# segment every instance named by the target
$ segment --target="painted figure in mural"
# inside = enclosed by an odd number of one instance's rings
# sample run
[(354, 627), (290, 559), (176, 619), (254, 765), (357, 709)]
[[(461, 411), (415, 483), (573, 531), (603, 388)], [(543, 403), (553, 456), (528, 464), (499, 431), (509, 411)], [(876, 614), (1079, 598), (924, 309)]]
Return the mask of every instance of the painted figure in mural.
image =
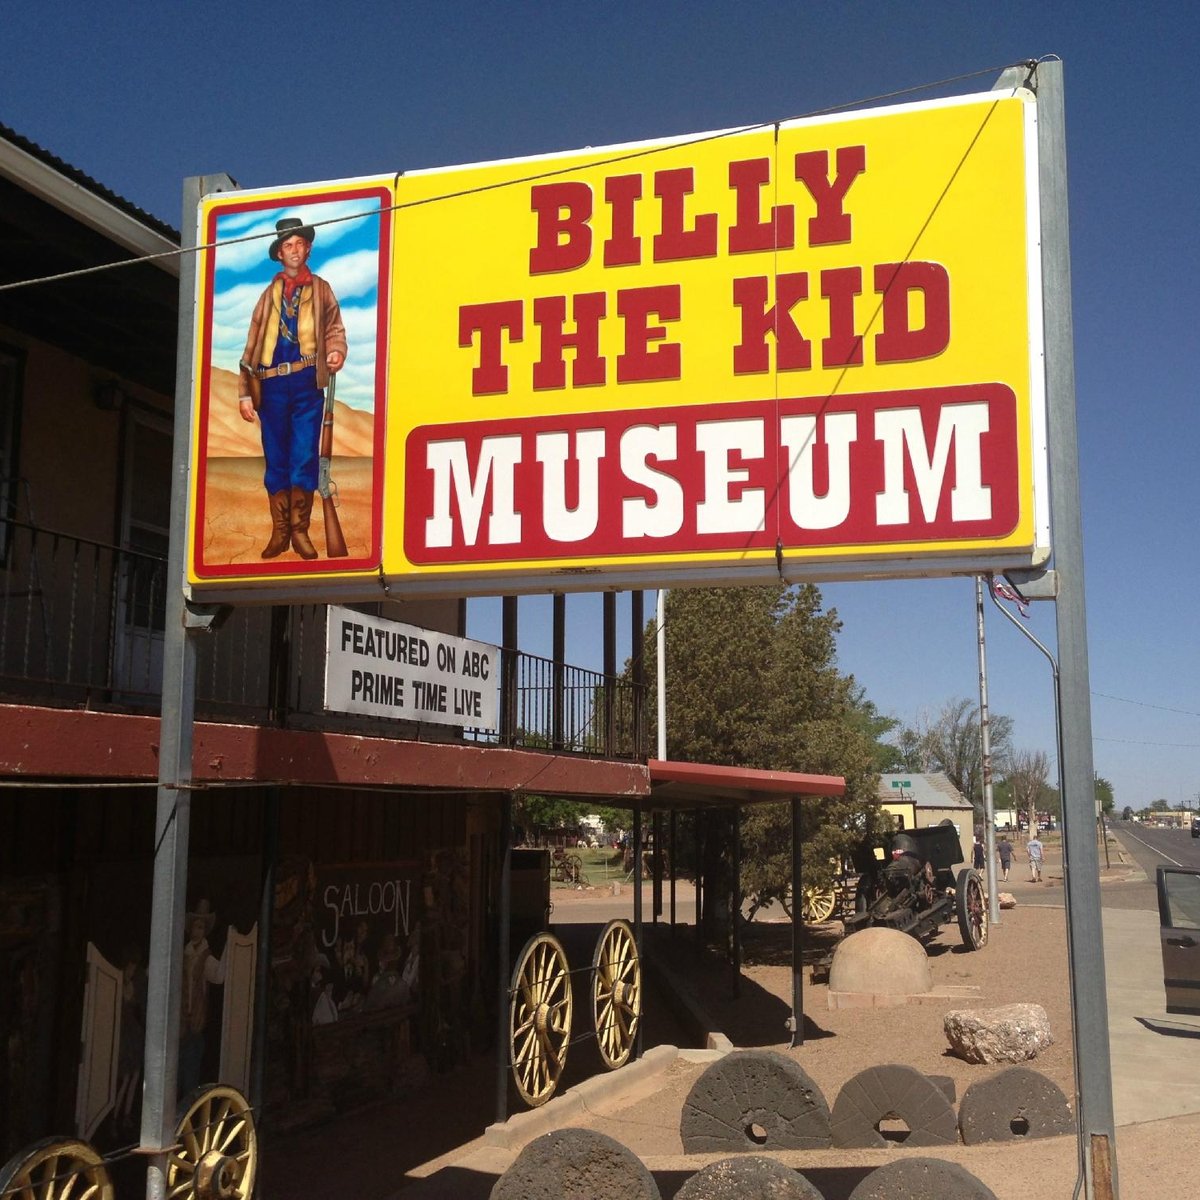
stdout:
[(369, 923), (361, 918), (357, 923), (352, 937), (345, 940), (340, 949), (340, 960), (343, 978), (344, 994), (339, 1006), (343, 1010), (356, 1008), (362, 1001), (371, 983), (371, 967), (365, 946), (369, 935)]
[(312, 1009), (311, 1020), (313, 1025), (322, 1025), (336, 1022), (339, 1018), (339, 1010), (334, 998), (334, 982), (327, 964), (322, 963), (315, 968), (311, 977), (312, 992), (315, 996)]
[(318, 487), (321, 428), (325, 404), (324, 389), (346, 362), (347, 341), (339, 304), (329, 283), (309, 270), (307, 263), (316, 232), (298, 218), (283, 218), (276, 223), (276, 236), (269, 248), (269, 257), (283, 267), (256, 303), (239, 369), (239, 414), (247, 423), (259, 419), (266, 466), (264, 480), (270, 510), (271, 535), (260, 556), (265, 559), (275, 558), (290, 547), (308, 561), (319, 554), (308, 534), (314, 494)]
[(201, 1083), (208, 1011), (209, 987), (223, 984), (225, 979), (224, 958), (219, 960), (211, 953), (208, 938), (216, 918), (207, 900), (200, 900), (195, 911), (186, 914), (186, 941), (183, 954), (182, 999), (180, 1018), (180, 1050), (178, 1086), (180, 1094), (185, 1096)]
[(147, 974), (140, 949), (131, 945), (124, 950), (123, 960), (117, 1093), (114, 1104), (114, 1119), (118, 1133), (133, 1133), (137, 1116), (136, 1106), (141, 1094), (140, 1084), (143, 1066), (147, 988)]

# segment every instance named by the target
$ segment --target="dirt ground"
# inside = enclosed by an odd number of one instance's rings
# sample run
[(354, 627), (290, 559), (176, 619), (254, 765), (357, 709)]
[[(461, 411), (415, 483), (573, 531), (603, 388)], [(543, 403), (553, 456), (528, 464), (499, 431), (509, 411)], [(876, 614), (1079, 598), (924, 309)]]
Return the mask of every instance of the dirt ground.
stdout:
[[(994, 1007), (1015, 1001), (1039, 1002), (1046, 1010), (1055, 1042), (1027, 1065), (1043, 1073), (1073, 1098), (1074, 1088), (1065, 920), (1058, 845), (1049, 843), (1044, 884), (1028, 884), (1022, 855), (1016, 859), (1009, 887), (1019, 902), (990, 931), (988, 946), (975, 953), (964, 951), (956, 924), (946, 926), (928, 948), (935, 989), (954, 989), (954, 995), (890, 1009), (829, 1009), (827, 987), (804, 976), (804, 1045), (789, 1050), (784, 1022), (791, 1008), (790, 924), (755, 921), (747, 934), (740, 998), (733, 1000), (729, 963), (698, 950), (691, 924), (694, 900), (690, 885), (678, 886), (680, 925), (673, 934), (664, 917), (652, 927), (649, 884), (643, 892), (647, 964), (657, 956), (735, 1046), (774, 1048), (795, 1057), (832, 1105), (844, 1083), (863, 1068), (898, 1062), (952, 1080), (958, 1101), (970, 1085), (1004, 1068), (966, 1064), (950, 1054), (942, 1023), (945, 1012), (955, 1007)], [(334, 1131), (268, 1148), (266, 1167), (276, 1158), (275, 1179), (325, 1181), (329, 1161), (354, 1161), (364, 1170), (340, 1174), (319, 1192), (330, 1200), (415, 1196), (423, 1200), (484, 1200), (515, 1153), (476, 1140), (452, 1150), (438, 1136), (470, 1107), (486, 1116), (494, 1070), (481, 1060), (478, 1068), (445, 1081), (446, 1091), (424, 1097), (419, 1114), (390, 1106), (345, 1122)], [(572, 1108), (558, 1120), (603, 1131), (642, 1157), (666, 1200), (671, 1200), (692, 1174), (717, 1156), (683, 1155), (678, 1131), (682, 1104), (705, 1064), (680, 1058), (640, 1083), (618, 1087), (607, 1100)], [(959, 1163), (1005, 1200), (1067, 1200), (1077, 1179), (1078, 1140), (1068, 1137), (939, 1149), (933, 1156)], [(1188, 1148), (1200, 1137), (1200, 1114), (1118, 1127), (1117, 1148), (1121, 1198), (1133, 1200), (1196, 1194)], [(892, 1150), (781, 1152), (778, 1159), (802, 1171), (828, 1200), (846, 1200), (870, 1170), (909, 1154), (899, 1142)], [(592, 936), (609, 918), (632, 916), (632, 889), (626, 884), (615, 897), (610, 883), (590, 889), (554, 889), (552, 925), (562, 936)], [(1114, 857), (1113, 868), (1101, 870), (1104, 906), (1154, 908), (1153, 884)], [(662, 1040), (693, 1047), (682, 1016), (671, 1031), (671, 1015), (660, 1011), (647, 1027), (646, 1049)], [(397, 1161), (413, 1140), (425, 1156)], [(272, 1197), (299, 1194), (287, 1186), (275, 1186)], [(664, 993), (655, 988), (648, 1003), (661, 1006)], [(386, 1158), (378, 1156), (381, 1137), (390, 1145)], [(376, 1178), (386, 1160), (392, 1168), (387, 1178)]]
[[(1054, 1043), (1026, 1065), (1054, 1081), (1073, 1103), (1075, 1085), (1061, 851), (1057, 834), (1047, 839), (1044, 882), (1030, 883), (1022, 844), (1005, 888), (1018, 900), (990, 930), (988, 944), (977, 953), (965, 950), (956, 924), (947, 924), (928, 946), (934, 990), (953, 990), (957, 995), (892, 1008), (829, 1009), (827, 985), (813, 983), (804, 971), (805, 1043), (791, 1050), (783, 1024), (791, 1009), (791, 924), (753, 922), (745, 937), (741, 996), (734, 1000), (727, 962), (697, 949), (690, 930), (648, 929), (647, 961), (657, 954), (736, 1046), (771, 1048), (792, 1056), (816, 1082), (831, 1107), (845, 1081), (867, 1067), (899, 1062), (931, 1075), (950, 1076), (959, 1100), (970, 1085), (1005, 1068), (968, 1064), (950, 1053), (942, 1023), (949, 1010), (1031, 1001), (1046, 1008)], [(704, 1066), (679, 1060), (648, 1089), (620, 1107), (582, 1122), (617, 1139), (642, 1157), (652, 1169), (665, 1199), (674, 1195), (688, 1175), (715, 1156), (683, 1158), (678, 1131), (683, 1099)], [(1033, 1200), (1071, 1196), (1078, 1170), (1075, 1136), (947, 1149), (935, 1155), (961, 1164), (991, 1188), (1000, 1200)], [(1196, 1193), (1191, 1173), (1173, 1148), (1200, 1133), (1200, 1116), (1120, 1127), (1117, 1138), (1120, 1193), (1126, 1200)], [(871, 1168), (905, 1155), (899, 1143), (895, 1151), (829, 1151), (778, 1156), (803, 1172), (828, 1200), (844, 1200)], [(1142, 877), (1114, 854), (1109, 868), (1101, 858), (1102, 897), (1106, 905), (1154, 908), (1153, 884), (1125, 881)], [(586, 892), (555, 898), (560, 910), (586, 900)], [(808, 930), (808, 955), (818, 955), (816, 930)]]

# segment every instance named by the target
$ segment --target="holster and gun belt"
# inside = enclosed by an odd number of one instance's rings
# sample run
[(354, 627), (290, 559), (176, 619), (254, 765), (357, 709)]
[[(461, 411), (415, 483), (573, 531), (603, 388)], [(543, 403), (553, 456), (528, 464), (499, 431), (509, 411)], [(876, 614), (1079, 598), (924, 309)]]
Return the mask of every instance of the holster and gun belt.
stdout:
[(316, 354), (305, 356), (294, 362), (285, 362), (273, 368), (254, 367), (250, 368), (255, 377), (261, 380), (281, 376), (286, 376), (316, 364)]

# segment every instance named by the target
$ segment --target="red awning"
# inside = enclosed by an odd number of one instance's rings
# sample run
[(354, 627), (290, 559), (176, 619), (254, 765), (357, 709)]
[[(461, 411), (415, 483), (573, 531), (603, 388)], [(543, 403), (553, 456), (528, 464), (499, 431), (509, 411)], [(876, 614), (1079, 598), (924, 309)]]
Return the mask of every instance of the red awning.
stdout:
[(845, 794), (846, 785), (844, 777), (651, 759), (647, 764), (651, 785), (650, 807), (738, 806), (781, 801), (800, 796), (832, 796)]

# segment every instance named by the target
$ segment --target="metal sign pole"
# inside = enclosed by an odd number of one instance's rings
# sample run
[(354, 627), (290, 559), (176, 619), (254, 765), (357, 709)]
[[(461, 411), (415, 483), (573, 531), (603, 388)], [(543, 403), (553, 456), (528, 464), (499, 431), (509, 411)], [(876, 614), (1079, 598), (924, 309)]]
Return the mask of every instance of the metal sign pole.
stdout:
[(1037, 97), (1047, 404), (1053, 553), (1059, 588), (1056, 611), (1060, 677), (1063, 839), (1073, 1019), (1077, 1049), (1078, 1119), (1081, 1166), (1088, 1200), (1107, 1200), (1118, 1195), (1105, 970), (1097, 852), (1094, 834), (1094, 783), (1075, 393), (1062, 62), (1040, 62), (1034, 75)]
[[(161, 1200), (166, 1194), (167, 1153), (174, 1142), (186, 888), (192, 764), (196, 637), (211, 626), (212, 614), (189, 610), (184, 598), (187, 507), (197, 266), (195, 254), (185, 252), (180, 258), (180, 275), (172, 491), (163, 656), (164, 660), (150, 942), (148, 964), (144, 1081), (140, 1147), (152, 1155), (147, 1175), (147, 1200)], [(187, 251), (197, 245), (197, 217), (201, 196), (235, 187), (227, 175), (191, 177), (184, 184), (181, 246)]]

